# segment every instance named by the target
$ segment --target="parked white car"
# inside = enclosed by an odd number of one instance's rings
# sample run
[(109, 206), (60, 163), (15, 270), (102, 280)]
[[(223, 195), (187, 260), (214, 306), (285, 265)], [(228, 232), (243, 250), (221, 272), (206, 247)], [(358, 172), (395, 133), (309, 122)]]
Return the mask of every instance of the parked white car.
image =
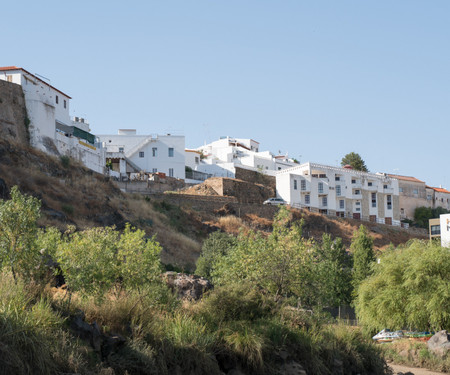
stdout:
[(262, 203), (265, 205), (285, 205), (286, 203), (283, 199), (279, 198), (270, 198)]

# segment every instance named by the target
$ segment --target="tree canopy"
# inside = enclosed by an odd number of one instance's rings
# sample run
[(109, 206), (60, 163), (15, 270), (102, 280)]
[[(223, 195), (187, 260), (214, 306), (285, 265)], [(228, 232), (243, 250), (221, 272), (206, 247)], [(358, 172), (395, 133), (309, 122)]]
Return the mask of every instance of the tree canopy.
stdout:
[(368, 172), (369, 171), (365, 163), (365, 162), (359, 154), (354, 152), (350, 152), (343, 157), (341, 161), (341, 166), (349, 165), (355, 170), (366, 172)]
[(361, 322), (367, 327), (373, 330), (378, 330), (383, 328), (400, 329), (407, 327), (411, 329), (424, 330), (433, 330), (450, 329), (450, 251), (433, 242), (415, 240), (405, 247), (386, 252), (381, 256), (379, 264), (375, 264), (373, 268), (373, 274), (361, 283), (355, 303), (357, 314)]

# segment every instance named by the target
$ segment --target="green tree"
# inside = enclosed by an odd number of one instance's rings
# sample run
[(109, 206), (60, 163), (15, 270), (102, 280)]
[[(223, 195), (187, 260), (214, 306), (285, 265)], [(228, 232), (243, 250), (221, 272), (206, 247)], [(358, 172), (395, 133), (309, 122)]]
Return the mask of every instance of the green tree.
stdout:
[(354, 152), (350, 152), (343, 157), (341, 161), (341, 166), (349, 165), (355, 170), (366, 172), (368, 172), (368, 169), (364, 161), (359, 154)]
[(325, 306), (332, 306), (336, 307), (343, 304), (347, 304), (351, 302), (352, 283), (352, 259), (343, 245), (341, 237), (333, 240), (329, 234), (324, 234), (321, 243), (316, 245), (314, 250), (315, 258), (315, 270), (314, 274), (316, 278), (318, 304)]
[(211, 270), (214, 269), (215, 265), (220, 258), (228, 253), (229, 250), (235, 246), (236, 246), (237, 242), (236, 238), (224, 232), (217, 231), (210, 234), (203, 244), (201, 254), (197, 261), (196, 266), (196, 274), (207, 278), (211, 278)]
[(146, 240), (144, 231), (134, 230), (128, 223), (122, 235), (112, 227), (98, 228), (92, 228), (82, 232), (73, 233), (73, 228), (67, 232), (64, 237), (59, 243), (56, 250), (56, 257), (67, 284), (70, 293), (77, 291), (83, 296), (93, 295), (100, 298), (114, 286), (118, 286), (118, 292), (124, 288), (134, 289), (157, 280), (161, 271), (159, 257), (161, 249), (159, 244), (153, 239)]
[(447, 210), (441, 207), (437, 207), (433, 209), (428, 207), (422, 207), (424, 206), (420, 207), (417, 207), (414, 212), (414, 222), (420, 227), (428, 229), (429, 225), (429, 220), (433, 218), (439, 218), (440, 215), (450, 213), (450, 211)]
[(11, 200), (0, 200), (0, 256), (1, 266), (10, 268), (15, 280), (18, 273), (24, 276), (30, 276), (34, 268), (39, 261), (39, 253), (36, 249), (35, 245), (35, 241), (37, 230), (37, 220), (40, 215), (40, 201), (36, 198), (21, 193), (16, 185), (11, 190)]
[(353, 236), (350, 249), (353, 255), (353, 287), (356, 292), (361, 282), (371, 275), (373, 265), (375, 261), (375, 256), (373, 248), (373, 240), (370, 236), (366, 227), (361, 225), (358, 230)]
[(308, 277), (311, 260), (310, 243), (302, 238), (301, 225), (292, 222), (289, 211), (283, 206), (275, 218), (273, 226), (273, 232), (267, 237), (259, 233), (240, 234), (236, 245), (224, 256), (219, 259), (211, 273), (214, 282), (220, 285), (231, 284), (235, 282), (246, 281), (253, 285), (264, 289), (273, 295), (276, 299), (282, 296), (294, 295), (300, 298), (305, 304), (309, 303), (314, 292), (312, 283)]
[(366, 327), (372, 330), (377, 330), (387, 327), (394, 329), (401, 329), (405, 327), (421, 330), (433, 330), (450, 329), (450, 251), (433, 242), (415, 240), (404, 247), (391, 251), (385, 252), (380, 259), (380, 263), (375, 265), (373, 274), (361, 283), (355, 305), (359, 319)]

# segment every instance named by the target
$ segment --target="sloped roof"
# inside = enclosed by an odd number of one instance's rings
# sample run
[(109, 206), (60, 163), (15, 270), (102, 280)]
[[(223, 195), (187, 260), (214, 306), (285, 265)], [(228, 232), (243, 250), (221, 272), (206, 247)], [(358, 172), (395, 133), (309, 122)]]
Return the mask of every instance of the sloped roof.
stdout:
[(39, 78), (33, 74), (22, 68), (14, 66), (8, 66), (4, 67), (0, 67), (0, 71), (5, 71), (20, 70), (30, 75), (35, 79), (48, 86), (70, 99), (72, 99), (71, 97), (53, 86)]
[(440, 188), (428, 186), (427, 187), (432, 189), (437, 192), (443, 193), (447, 193), (450, 194), (450, 191), (447, 190), (443, 188)]
[(392, 174), (388, 174), (389, 177), (396, 178), (396, 179), (406, 181), (420, 183), (425, 183), (425, 182), (418, 179), (414, 177), (410, 176), (404, 176)]

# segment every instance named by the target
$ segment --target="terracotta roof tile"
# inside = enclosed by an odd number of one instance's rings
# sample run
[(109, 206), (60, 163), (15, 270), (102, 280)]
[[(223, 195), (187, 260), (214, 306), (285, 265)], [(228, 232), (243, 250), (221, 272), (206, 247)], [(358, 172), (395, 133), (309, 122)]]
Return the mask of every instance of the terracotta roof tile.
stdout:
[(402, 180), (411, 182), (424, 183), (424, 181), (422, 181), (414, 177), (410, 176), (404, 176), (392, 174), (388, 174), (389, 177), (395, 178), (399, 180)]
[(443, 188), (441, 188), (426, 186), (432, 189), (437, 192), (446, 193), (450, 194), (450, 191), (447, 190)]

